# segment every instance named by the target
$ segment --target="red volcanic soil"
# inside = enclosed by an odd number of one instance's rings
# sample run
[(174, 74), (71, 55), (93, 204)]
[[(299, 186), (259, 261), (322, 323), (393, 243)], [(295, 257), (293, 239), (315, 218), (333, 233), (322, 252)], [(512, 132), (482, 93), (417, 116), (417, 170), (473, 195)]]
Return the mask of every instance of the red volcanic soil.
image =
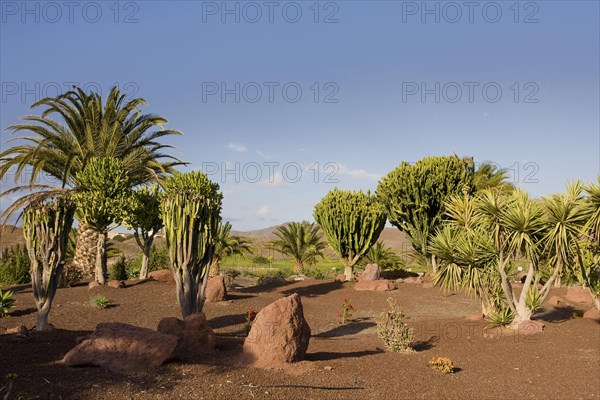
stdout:
[[(85, 286), (58, 290), (50, 317), (57, 330), (49, 333), (32, 333), (24, 338), (13, 334), (0, 334), (0, 378), (9, 373), (17, 373), (12, 398), (36, 399), (385, 399), (600, 399), (600, 323), (587, 319), (571, 319), (571, 311), (560, 312), (548, 306), (539, 316), (547, 326), (542, 334), (531, 336), (489, 330), (486, 321), (466, 321), (465, 316), (479, 312), (478, 301), (464, 295), (423, 288), (419, 285), (403, 284), (395, 291), (386, 293), (354, 291), (351, 283), (340, 284), (329, 281), (308, 280), (279, 287), (248, 287), (230, 293), (230, 302), (206, 304), (205, 311), (217, 335), (218, 353), (193, 361), (172, 361), (152, 372), (122, 375), (91, 367), (68, 368), (58, 362), (76, 343), (76, 338), (89, 333), (100, 322), (117, 321), (155, 329), (162, 317), (180, 315), (172, 284), (150, 281), (118, 289), (103, 288), (90, 290)], [(250, 309), (259, 310), (282, 296), (296, 292), (301, 295), (305, 317), (313, 330), (306, 361), (291, 365), (284, 370), (262, 370), (241, 366), (238, 361), (244, 338), (245, 314)], [(408, 317), (407, 322), (415, 328), (417, 352), (411, 354), (400, 354), (383, 351), (383, 342), (377, 337), (375, 320), (387, 306), (387, 296), (394, 297)], [(16, 289), (17, 306), (8, 317), (0, 319), (0, 333), (21, 323), (31, 329), (36, 319), (31, 289), (22, 287)], [(457, 371), (446, 375), (429, 368), (426, 363), (433, 357), (450, 357)], [(337, 315), (346, 296), (357, 311), (349, 323), (340, 326)], [(99, 293), (106, 295), (114, 306), (104, 310), (95, 308), (89, 301)], [(562, 294), (563, 288), (552, 294)]]

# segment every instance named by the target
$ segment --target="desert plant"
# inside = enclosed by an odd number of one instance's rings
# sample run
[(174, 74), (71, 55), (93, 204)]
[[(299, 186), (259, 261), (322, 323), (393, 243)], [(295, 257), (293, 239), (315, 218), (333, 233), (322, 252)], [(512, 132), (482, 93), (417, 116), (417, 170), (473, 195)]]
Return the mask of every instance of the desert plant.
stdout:
[(107, 259), (106, 252), (107, 234), (111, 225), (118, 224), (123, 220), (130, 191), (130, 180), (129, 175), (121, 161), (115, 158), (100, 158), (90, 160), (84, 169), (76, 174), (76, 180), (80, 189), (73, 195), (77, 205), (77, 216), (79, 220), (98, 233), (98, 237), (96, 259), (95, 278), (98, 283), (104, 284), (107, 273)]
[(252, 326), (252, 323), (256, 317), (256, 312), (252, 309), (251, 309), (246, 312), (246, 321), (244, 327), (245, 336), (248, 336)]
[(371, 247), (359, 264), (362, 265), (373, 263), (377, 264), (380, 268), (385, 269), (397, 269), (401, 262), (400, 257), (396, 254), (392, 248), (385, 246), (383, 242), (377, 241), (374, 246)]
[(412, 165), (404, 162), (380, 181), (376, 192), (379, 199), (386, 208), (389, 222), (404, 233), (416, 251), (429, 259), (434, 273), (437, 271), (436, 257), (429, 252), (429, 244), (430, 238), (441, 224), (444, 208), (444, 203), (448, 197), (465, 192), (470, 193), (474, 190), (474, 173), (473, 160), (469, 158), (461, 159), (455, 156), (426, 157)]
[[(168, 249), (164, 246), (157, 247), (154, 243), (149, 255), (148, 264), (148, 272), (151, 272), (164, 269), (168, 269), (170, 262)], [(143, 254), (139, 254), (137, 257), (131, 260), (127, 269), (127, 273), (128, 279), (139, 278), (143, 260)]]
[(329, 245), (342, 261), (345, 267), (345, 274), (348, 281), (354, 281), (353, 272), (354, 268), (377, 240), (385, 225), (386, 219), (385, 209), (374, 196), (369, 193), (346, 191), (336, 189), (328, 193), (314, 208), (314, 218), (321, 228)]
[(474, 175), (474, 184), (476, 191), (479, 191), (487, 189), (494, 189), (509, 192), (515, 189), (515, 187), (513, 183), (509, 181), (508, 170), (501, 168), (489, 161), (485, 161), (479, 164), (476, 169)]
[(83, 271), (76, 265), (71, 264), (69, 265), (65, 265), (59, 284), (59, 287), (66, 288), (71, 287), (75, 285), (83, 280)]
[(16, 285), (30, 283), (31, 279), (30, 272), (30, 261), (25, 246), (17, 245), (9, 248), (8, 247), (3, 250), (0, 256), (0, 286)]
[(106, 296), (100, 295), (95, 296), (92, 300), (93, 305), (100, 309), (106, 309), (111, 306), (110, 305), (110, 301)]
[(450, 358), (442, 357), (434, 357), (428, 361), (428, 366), (440, 372), (447, 374), (454, 372), (454, 366), (453, 362)]
[(294, 273), (299, 274), (304, 273), (304, 268), (305, 264), (315, 264), (318, 258), (323, 256), (323, 251), (326, 247), (326, 243), (322, 239), (319, 228), (316, 224), (305, 221), (300, 222), (292, 222), (288, 224), (280, 226), (274, 232), (278, 239), (273, 242), (274, 247), (284, 254), (290, 257), (294, 263)]
[(48, 316), (56, 290), (58, 286), (65, 263), (64, 259), (76, 207), (68, 196), (61, 196), (54, 199), (32, 203), (23, 210), (23, 233), (30, 258), (33, 295), (38, 312), (36, 330), (42, 331), (48, 328)]
[(304, 274), (305, 276), (314, 278), (320, 280), (326, 279), (326, 275), (318, 268), (317, 267), (313, 267), (311, 268), (305, 268), (304, 270)]
[(212, 182), (202, 172), (190, 172), (183, 174), (178, 174), (165, 180), (161, 208), (161, 215), (164, 225), (166, 244), (169, 251), (170, 260), (176, 283), (178, 300), (184, 318), (193, 313), (202, 311), (205, 299), (205, 290), (208, 279), (208, 268), (212, 260), (215, 239), (220, 218), (222, 195), (218, 192), (219, 185)]
[(511, 309), (508, 307), (498, 310), (494, 310), (486, 316), (487, 321), (494, 326), (506, 326), (510, 325), (513, 321), (515, 316)]
[(344, 324), (352, 318), (353, 314), (355, 311), (354, 307), (351, 305), (350, 300), (349, 298), (343, 298), (342, 300), (341, 309), (337, 314), (338, 319), (340, 324)]
[(238, 270), (229, 268), (225, 272), (225, 277), (227, 281), (226, 285), (228, 290), (230, 290), (234, 289), (235, 279), (241, 274)]
[(127, 203), (123, 221), (128, 229), (134, 230), (134, 236), (137, 244), (142, 251), (142, 262), (139, 277), (141, 279), (147, 279), (149, 270), (148, 267), (150, 254), (155, 236), (163, 226), (163, 223), (160, 214), (160, 195), (158, 191), (158, 187), (151, 188), (143, 187), (132, 192)]
[(8, 313), (10, 309), (15, 307), (15, 300), (13, 297), (13, 291), (9, 290), (4, 291), (0, 290), (0, 318), (3, 317), (8, 314)]
[(128, 276), (127, 271), (128, 271), (130, 262), (123, 256), (121, 256), (118, 261), (111, 266), (111, 270), (109, 275), (110, 279), (122, 281), (123, 280), (127, 280)]
[[(33, 104), (31, 108), (46, 107), (41, 115), (24, 116), (25, 123), (6, 128), (14, 133), (31, 133), (11, 140), (23, 140), (22, 144), (7, 148), (0, 154), (0, 179), (4, 179), (15, 171), (14, 182), (23, 182), (29, 178), (28, 184), (6, 191), (3, 195), (23, 191), (36, 190), (33, 194), (25, 195), (10, 206), (3, 215), (8, 219), (10, 215), (36, 198), (39, 191), (52, 192), (55, 188), (38, 184), (41, 174), (55, 178), (61, 188), (77, 189), (76, 173), (84, 169), (92, 157), (112, 157), (120, 159), (130, 176), (132, 186), (150, 183), (174, 172), (174, 167), (183, 163), (164, 151), (173, 147), (159, 142), (161, 138), (172, 135), (180, 135), (179, 131), (162, 129), (167, 119), (157, 115), (142, 113), (141, 107), (147, 103), (143, 98), (128, 99), (116, 86), (112, 88), (104, 100), (99, 93), (87, 93), (77, 87), (56, 97), (45, 98)], [(80, 224), (75, 262), (84, 272), (92, 271), (95, 259), (97, 239), (85, 224)]]
[(230, 235), (232, 227), (229, 222), (220, 222), (217, 231), (217, 235), (215, 239), (215, 248), (213, 256), (213, 260), (211, 264), (209, 276), (212, 277), (218, 275), (220, 271), (220, 264), (225, 257), (236, 255), (250, 254), (253, 250), (250, 243), (250, 240), (246, 238), (238, 236), (234, 236)]
[(377, 322), (377, 334), (383, 341), (386, 348), (393, 352), (409, 353), (414, 352), (412, 344), (414, 339), (414, 330), (406, 324), (403, 320), (405, 316), (394, 299), (390, 297), (387, 301), (389, 305), (389, 309), (381, 313), (381, 317)]

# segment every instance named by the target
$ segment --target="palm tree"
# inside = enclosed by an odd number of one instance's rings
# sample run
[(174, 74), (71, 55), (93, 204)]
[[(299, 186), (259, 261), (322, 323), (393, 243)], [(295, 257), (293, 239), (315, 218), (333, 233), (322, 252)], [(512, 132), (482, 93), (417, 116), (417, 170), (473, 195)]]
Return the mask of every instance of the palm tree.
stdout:
[(515, 189), (514, 184), (508, 180), (509, 176), (507, 170), (498, 167), (491, 162), (485, 161), (479, 165), (474, 175), (474, 185), (477, 192), (485, 189), (496, 188), (500, 190), (509, 192)]
[(212, 260), (209, 272), (209, 276), (212, 277), (218, 275), (220, 271), (220, 264), (225, 257), (236, 255), (242, 255), (245, 253), (251, 253), (253, 249), (252, 248), (249, 240), (243, 237), (230, 235), (232, 227), (228, 221), (224, 223), (220, 223), (217, 229), (217, 235), (215, 241), (215, 246)]
[(279, 239), (272, 242), (274, 247), (282, 253), (289, 256), (294, 262), (294, 269), (297, 274), (302, 274), (305, 263), (314, 264), (318, 257), (323, 257), (323, 251), (326, 247), (326, 243), (322, 240), (322, 236), (319, 231), (319, 227), (314, 223), (310, 223), (306, 221), (300, 222), (292, 222), (288, 224), (277, 227), (275, 234)]
[(400, 257), (394, 252), (392, 248), (384, 246), (384, 242), (378, 241), (374, 246), (370, 248), (363, 258), (360, 263), (361, 265), (365, 265), (370, 263), (374, 263), (383, 269), (392, 269), (402, 262), (401, 261)]
[(600, 175), (598, 178), (598, 185), (591, 183), (584, 189), (587, 194), (583, 204), (583, 211), (586, 221), (583, 230), (585, 242), (592, 256), (592, 261), (590, 266), (584, 265), (583, 259), (583, 255), (578, 257), (581, 276), (593, 299), (596, 308), (600, 310)]
[[(178, 131), (162, 129), (167, 119), (153, 114), (142, 114), (140, 107), (147, 103), (141, 98), (126, 100), (126, 95), (121, 93), (117, 87), (113, 87), (104, 102), (98, 93), (85, 93), (81, 88), (76, 88), (55, 98), (45, 98), (33, 104), (31, 108), (46, 107), (41, 115), (29, 115), (22, 118), (26, 123), (14, 125), (6, 129), (14, 133), (27, 132), (31, 134), (10, 139), (24, 141), (0, 153), (0, 180), (15, 170), (15, 183), (24, 175), (29, 175), (29, 184), (15, 187), (4, 192), (0, 196), (25, 191), (32, 192), (15, 201), (2, 215), (5, 222), (17, 211), (39, 197), (55, 194), (62, 190), (77, 189), (75, 175), (85, 167), (92, 157), (113, 157), (121, 160), (131, 179), (131, 187), (154, 182), (175, 171), (174, 167), (185, 163), (163, 151), (173, 147), (157, 141), (162, 137), (182, 134)], [(97, 238), (84, 224), (80, 224), (75, 263), (89, 272), (93, 266)], [(39, 182), (42, 174), (55, 179), (60, 184), (54, 185)], [(92, 255), (87, 261), (83, 259), (85, 254)]]

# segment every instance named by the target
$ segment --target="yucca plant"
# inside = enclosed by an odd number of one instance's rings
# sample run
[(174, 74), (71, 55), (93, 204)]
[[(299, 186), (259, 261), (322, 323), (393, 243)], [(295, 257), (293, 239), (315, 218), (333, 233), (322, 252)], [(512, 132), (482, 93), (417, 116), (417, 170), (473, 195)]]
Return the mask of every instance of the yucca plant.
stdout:
[(164, 184), (164, 192), (161, 205), (161, 215), (164, 225), (165, 237), (173, 273), (176, 282), (177, 294), (183, 318), (193, 313), (202, 311), (205, 299), (205, 290), (208, 279), (208, 269), (213, 257), (218, 226), (221, 220), (220, 214), (221, 210), (222, 194), (218, 193), (219, 185), (210, 181), (202, 172), (189, 172), (184, 174), (178, 174), (167, 179)]
[(5, 291), (0, 290), (0, 317), (3, 317), (7, 315), (10, 309), (15, 307), (16, 300), (13, 297), (13, 291), (9, 290)]

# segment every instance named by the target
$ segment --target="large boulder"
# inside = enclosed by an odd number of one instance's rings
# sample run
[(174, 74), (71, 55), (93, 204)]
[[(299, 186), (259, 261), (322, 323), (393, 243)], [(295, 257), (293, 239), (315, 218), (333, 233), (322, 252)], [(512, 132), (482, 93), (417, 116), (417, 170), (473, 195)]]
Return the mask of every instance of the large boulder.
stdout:
[(216, 302), (225, 301), (227, 295), (225, 279), (224, 275), (218, 275), (208, 280), (205, 293), (206, 295), (206, 302)]
[(365, 270), (361, 276), (361, 281), (375, 281), (379, 279), (380, 279), (380, 271), (379, 266), (375, 263), (371, 264), (367, 264), (365, 268)]
[(392, 281), (386, 280), (377, 280), (375, 281), (361, 281), (357, 282), (354, 286), (354, 290), (361, 291), (390, 291), (395, 289), (395, 285)]
[(280, 299), (262, 309), (257, 315), (252, 325), (250, 332), (243, 345), (243, 354), (246, 361), (253, 366), (263, 368), (275, 368), (282, 367), (286, 364), (303, 360), (306, 354), (311, 334), (310, 328), (303, 315), (303, 309), (299, 294), (295, 293), (289, 296)]
[(90, 365), (102, 367), (114, 372), (125, 373), (138, 372), (150, 368), (159, 366), (172, 357), (177, 345), (178, 340), (177, 336), (156, 332), (151, 330), (122, 323), (102, 323), (97, 325), (96, 330), (67, 353), (63, 359), (63, 363), (67, 366), (75, 366)]
[(174, 355), (179, 358), (185, 358), (202, 354), (213, 352), (216, 344), (216, 337), (212, 329), (208, 323), (204, 313), (200, 312), (189, 315), (184, 321), (173, 317), (164, 318), (158, 323), (157, 331), (162, 334), (175, 335), (179, 340)]
[(159, 270), (150, 272), (148, 275), (149, 278), (158, 281), (168, 283), (174, 283), (175, 281), (172, 271), (168, 269), (162, 269), (164, 270)]
[(591, 294), (590, 296), (589, 290), (585, 288), (569, 287), (565, 296), (564, 297), (567, 302), (582, 304), (591, 306), (593, 304)]

